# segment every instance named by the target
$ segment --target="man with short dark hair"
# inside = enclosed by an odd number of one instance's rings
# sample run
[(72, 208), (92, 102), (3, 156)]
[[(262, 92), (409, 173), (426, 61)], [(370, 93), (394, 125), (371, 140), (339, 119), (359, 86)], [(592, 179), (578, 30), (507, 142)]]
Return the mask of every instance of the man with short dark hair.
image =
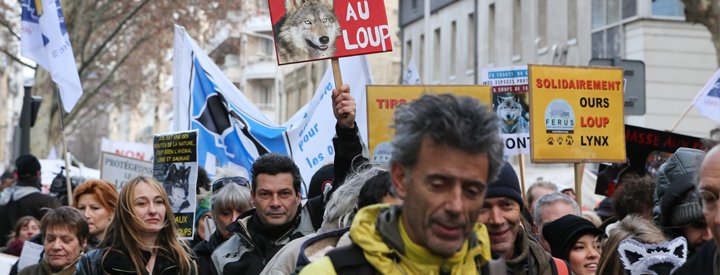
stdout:
[(43, 237), (44, 253), (42, 260), (37, 264), (29, 266), (20, 271), (18, 275), (39, 275), (62, 274), (74, 274), (76, 265), (75, 264), (80, 258), (89, 236), (89, 229), (88, 224), (84, 216), (78, 211), (72, 207), (64, 206), (49, 211), (41, 220), (41, 233)]
[[(321, 197), (312, 198), (324, 200), (317, 204), (308, 201), (305, 207), (301, 207), (301, 177), (298, 168), (290, 157), (272, 153), (268, 153), (256, 159), (252, 166), (251, 197), (255, 209), (246, 212), (235, 222), (225, 228), (234, 233), (232, 237), (216, 248), (211, 257), (218, 274), (259, 274), (276, 253), (290, 241), (315, 232), (312, 220), (313, 215), (322, 215), (326, 201)], [(351, 159), (362, 152), (362, 147), (355, 122), (355, 101), (349, 93), (349, 87), (345, 85), (338, 90), (333, 90), (333, 110), (337, 120), (336, 135), (332, 140), (335, 150), (335, 181), (339, 172), (349, 170)], [(333, 188), (338, 188), (341, 184), (337, 182)], [(318, 206), (311, 210), (308, 205)]]
[(475, 222), (482, 206), (487, 184), (496, 177), (502, 164), (502, 143), (499, 138), (497, 117), (487, 107), (468, 97), (444, 94), (440, 95), (426, 95), (411, 103), (401, 105), (395, 112), (395, 133), (391, 163), (390, 178), (397, 194), (403, 201), (403, 205), (376, 204), (360, 209), (354, 218), (349, 232), (353, 244), (331, 251), (324, 257), (315, 261), (301, 270), (301, 274), (346, 274), (350, 272), (361, 274), (488, 274), (487, 264), (490, 259), (489, 242), (485, 226)]
[(0, 246), (4, 246), (7, 240), (6, 238), (17, 220), (24, 216), (32, 216), (39, 220), (43, 217), (44, 212), (46, 208), (57, 208), (61, 204), (54, 198), (40, 192), (41, 184), (40, 180), (41, 170), (41, 166), (37, 158), (32, 155), (24, 155), (17, 158), (15, 163), (17, 168), (15, 175), (17, 182), (14, 186), (9, 188), (0, 199)]

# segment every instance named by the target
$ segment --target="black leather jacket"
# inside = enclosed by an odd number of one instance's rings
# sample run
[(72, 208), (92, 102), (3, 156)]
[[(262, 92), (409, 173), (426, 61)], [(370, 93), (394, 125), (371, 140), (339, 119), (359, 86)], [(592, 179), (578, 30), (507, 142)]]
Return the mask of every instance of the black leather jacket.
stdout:
[[(108, 248), (94, 250), (84, 255), (77, 264), (76, 269), (76, 275), (93, 275), (112, 274), (114, 275), (137, 274), (134, 266), (126, 251), (111, 250), (103, 262), (102, 255)], [(160, 251), (156, 257), (155, 263), (152, 274), (165, 275), (174, 275), (180, 273), (178, 264), (168, 255)], [(147, 260), (151, 256), (150, 252), (143, 251), (143, 257)], [(150, 275), (145, 269), (141, 269), (143, 275)], [(195, 268), (191, 274), (198, 274)]]

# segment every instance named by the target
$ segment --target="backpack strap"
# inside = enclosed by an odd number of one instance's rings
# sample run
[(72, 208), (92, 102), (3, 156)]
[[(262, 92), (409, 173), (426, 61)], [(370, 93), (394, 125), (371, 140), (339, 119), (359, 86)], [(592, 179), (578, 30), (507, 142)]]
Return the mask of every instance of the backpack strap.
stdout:
[(567, 264), (564, 260), (556, 258), (557, 257), (551, 257), (552, 261), (551, 262), (551, 266), (553, 270), (553, 274), (562, 275), (568, 275), (570, 274), (568, 265)]
[(375, 274), (375, 269), (367, 260), (362, 249), (357, 244), (353, 243), (350, 245), (337, 248), (332, 250), (326, 254), (330, 259), (337, 274), (356, 274), (360, 275), (371, 274)]

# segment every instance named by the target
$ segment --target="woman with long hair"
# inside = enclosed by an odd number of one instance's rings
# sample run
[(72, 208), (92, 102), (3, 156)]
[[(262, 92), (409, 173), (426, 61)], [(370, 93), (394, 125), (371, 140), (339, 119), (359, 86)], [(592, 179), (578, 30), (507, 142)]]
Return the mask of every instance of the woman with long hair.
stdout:
[(597, 274), (617, 275), (621, 275), (625, 274), (624, 267), (620, 259), (618, 248), (622, 240), (632, 239), (642, 243), (651, 244), (658, 244), (667, 241), (667, 238), (660, 229), (656, 227), (653, 223), (637, 215), (628, 215), (609, 230), (609, 236), (605, 241), (602, 250), (603, 252), (599, 260)]
[(114, 218), (107, 230), (105, 238), (100, 244), (98, 249), (91, 252), (84, 256), (79, 263), (78, 274), (197, 274), (197, 268), (186, 244), (179, 240), (175, 219), (170, 206), (167, 194), (159, 182), (149, 177), (139, 176), (125, 184), (119, 194), (119, 199)]
[(40, 222), (32, 216), (26, 216), (19, 219), (16, 223), (14, 229), (12, 233), (9, 237), (10, 240), (7, 245), (2, 252), (8, 254), (16, 256), (20, 256), (25, 241), (30, 239), (39, 233), (40, 233)]
[(84, 182), (77, 187), (73, 194), (73, 207), (79, 209), (87, 219), (90, 231), (90, 237), (88, 241), (88, 246), (93, 249), (104, 239), (106, 230), (113, 218), (113, 214), (116, 208), (118, 199), (118, 194), (114, 186), (110, 183), (104, 180), (97, 179), (93, 179)]

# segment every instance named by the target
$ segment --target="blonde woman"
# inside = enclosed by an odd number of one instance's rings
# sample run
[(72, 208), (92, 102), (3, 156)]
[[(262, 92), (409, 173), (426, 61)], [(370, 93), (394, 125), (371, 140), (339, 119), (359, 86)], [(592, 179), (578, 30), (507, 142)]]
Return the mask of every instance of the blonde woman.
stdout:
[(620, 242), (626, 239), (632, 239), (645, 244), (659, 244), (667, 241), (666, 237), (661, 230), (649, 221), (637, 215), (628, 215), (609, 231), (608, 239), (604, 243), (597, 271), (597, 274), (610, 275), (621, 275), (625, 274), (624, 267), (621, 261), (618, 249)]
[(187, 246), (179, 240), (177, 229), (167, 195), (159, 182), (152, 178), (141, 176), (133, 179), (123, 186), (115, 212), (115, 217), (107, 229), (105, 238), (98, 249), (87, 254), (80, 261), (77, 274), (197, 274), (197, 268)]

